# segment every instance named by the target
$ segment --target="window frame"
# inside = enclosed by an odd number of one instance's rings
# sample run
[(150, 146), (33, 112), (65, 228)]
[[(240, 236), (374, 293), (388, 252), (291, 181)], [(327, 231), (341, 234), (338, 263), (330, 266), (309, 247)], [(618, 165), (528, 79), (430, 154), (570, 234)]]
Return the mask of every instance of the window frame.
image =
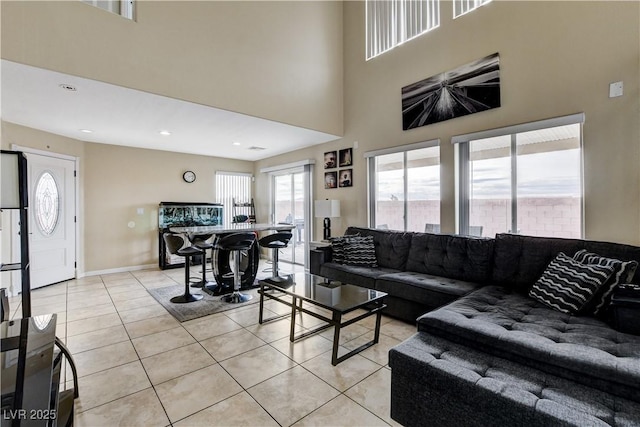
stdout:
[(365, 0), (365, 60), (368, 61), (430, 31), (440, 27), (440, 0)]
[[(404, 154), (403, 166), (404, 172), (404, 180), (403, 184), (405, 197), (404, 198), (403, 218), (404, 230), (407, 230), (408, 222), (407, 214), (409, 201), (406, 195), (408, 191), (407, 156), (408, 152), (421, 149), (436, 147), (440, 148), (440, 138), (401, 146), (366, 152), (363, 154), (367, 162), (367, 166), (368, 222), (368, 226), (374, 228), (376, 223), (376, 204), (377, 200), (376, 175), (376, 157), (384, 155), (402, 153)], [(442, 200), (440, 191), (440, 207)], [(442, 164), (440, 159), (439, 165)]]
[[(455, 150), (456, 184), (456, 229), (458, 234), (469, 235), (471, 181), (470, 164), (469, 141), (511, 135), (511, 159), (512, 171), (517, 170), (517, 161), (516, 138), (517, 134), (538, 130), (576, 124), (580, 126), (579, 136), (580, 140), (580, 189), (581, 193), (580, 216), (581, 223), (580, 228), (580, 238), (584, 238), (585, 231), (584, 204), (584, 152), (583, 129), (585, 118), (584, 112), (571, 115), (564, 116), (505, 127), (454, 136), (451, 140)], [(517, 230), (517, 173), (511, 173), (511, 230)]]

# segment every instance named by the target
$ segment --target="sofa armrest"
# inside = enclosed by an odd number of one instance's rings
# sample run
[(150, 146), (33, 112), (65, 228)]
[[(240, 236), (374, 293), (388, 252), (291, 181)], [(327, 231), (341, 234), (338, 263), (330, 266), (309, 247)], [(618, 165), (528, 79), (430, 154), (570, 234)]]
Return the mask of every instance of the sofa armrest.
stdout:
[(332, 260), (332, 250), (331, 246), (324, 246), (326, 247), (321, 247), (310, 250), (310, 273), (316, 275), (320, 275), (321, 265)]

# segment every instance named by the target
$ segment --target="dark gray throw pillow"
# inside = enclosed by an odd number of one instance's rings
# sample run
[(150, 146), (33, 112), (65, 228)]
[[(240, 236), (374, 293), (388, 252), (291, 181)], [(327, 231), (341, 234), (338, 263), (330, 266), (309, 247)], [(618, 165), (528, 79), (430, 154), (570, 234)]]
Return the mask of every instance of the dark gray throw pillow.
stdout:
[(373, 236), (345, 236), (343, 250), (345, 259), (344, 264), (356, 266), (373, 267), (378, 267)]
[(596, 295), (583, 311), (587, 314), (593, 314), (601, 317), (605, 315), (606, 310), (610, 303), (613, 290), (619, 285), (631, 282), (638, 266), (637, 261), (623, 261), (616, 259), (604, 257), (586, 250), (579, 250), (573, 257), (573, 259), (583, 264), (611, 266), (614, 272), (598, 291)]
[(529, 291), (529, 296), (556, 310), (569, 314), (576, 314), (595, 296), (597, 291), (609, 278), (613, 273), (613, 267), (609, 265), (583, 264), (561, 252), (549, 264), (542, 275)]

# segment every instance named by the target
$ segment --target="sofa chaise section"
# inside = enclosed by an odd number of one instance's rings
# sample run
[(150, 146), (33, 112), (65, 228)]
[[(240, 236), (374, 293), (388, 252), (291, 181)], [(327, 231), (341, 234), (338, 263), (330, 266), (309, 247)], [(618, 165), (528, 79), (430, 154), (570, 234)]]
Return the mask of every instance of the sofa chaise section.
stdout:
[(392, 369), (391, 396), (391, 417), (406, 427), (430, 425), (442, 427), (474, 426), (489, 427), (608, 426), (627, 427), (638, 426), (640, 422), (640, 403), (590, 387), (508, 360), (430, 334), (418, 333), (390, 350), (389, 363)]
[[(581, 249), (619, 260), (640, 262), (640, 247), (605, 242), (499, 234), (494, 239), (492, 273), (487, 285), (418, 318), (418, 334), (390, 350), (389, 364), (392, 370), (391, 410), (393, 419), (407, 426), (423, 424), (425, 420), (442, 426), (467, 425), (489, 426), (498, 425), (534, 426), (563, 425), (582, 426), (587, 425), (640, 426), (640, 336), (618, 332), (605, 321), (606, 317), (568, 315), (527, 296), (528, 291), (560, 251), (571, 257)], [(640, 282), (640, 273), (631, 278), (633, 283)]]
[(488, 286), (437, 310), (427, 313), (418, 319), (418, 331), (445, 338), (450, 341), (513, 361), (595, 388), (640, 402), (640, 336), (617, 332), (604, 322), (593, 317), (568, 315), (551, 309), (533, 299), (502, 287)]

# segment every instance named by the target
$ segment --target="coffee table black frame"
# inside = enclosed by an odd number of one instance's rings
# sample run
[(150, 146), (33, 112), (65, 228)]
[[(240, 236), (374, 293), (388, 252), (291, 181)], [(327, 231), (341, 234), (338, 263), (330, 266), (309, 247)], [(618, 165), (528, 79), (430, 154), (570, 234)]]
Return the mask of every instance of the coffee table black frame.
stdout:
[[(345, 284), (307, 273), (290, 274), (288, 282), (272, 282), (268, 279), (259, 281), (260, 287), (259, 320), (260, 324), (290, 316), (291, 323), (290, 330), (290, 341), (294, 342), (335, 326), (331, 362), (333, 366), (378, 343), (380, 330), (381, 312), (386, 306), (383, 302), (386, 293), (350, 284)], [(341, 329), (372, 315), (376, 315), (374, 339), (343, 355), (338, 357), (339, 340)], [(295, 335), (295, 321), (296, 311), (304, 313), (319, 319), (327, 323), (301, 334)], [(265, 319), (263, 315), (264, 301), (265, 297), (279, 302), (291, 308), (291, 313), (274, 316)], [(327, 317), (303, 307), (303, 302), (307, 302), (313, 305), (331, 311), (331, 318)], [(342, 320), (343, 315), (358, 309), (362, 309), (366, 312), (347, 321)], [(286, 301), (285, 297), (291, 297), (290, 301)], [(337, 293), (341, 296), (332, 299)]]

